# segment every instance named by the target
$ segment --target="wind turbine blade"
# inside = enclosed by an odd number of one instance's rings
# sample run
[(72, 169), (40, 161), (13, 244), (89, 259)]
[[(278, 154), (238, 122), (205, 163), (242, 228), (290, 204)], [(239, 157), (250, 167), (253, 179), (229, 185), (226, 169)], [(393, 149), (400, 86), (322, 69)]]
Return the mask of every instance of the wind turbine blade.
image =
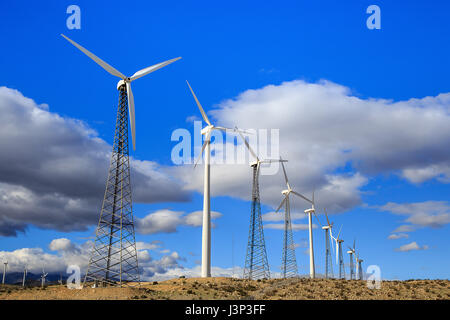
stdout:
[(130, 125), (131, 129), (132, 137), (133, 150), (135, 150), (135, 143), (136, 145), (135, 136), (135, 112), (134, 97), (132, 91), (130, 82), (126, 82), (126, 86), (128, 99), (128, 104), (130, 120)]
[(122, 79), (126, 79), (126, 76), (124, 75), (113, 67), (93, 54), (83, 47), (67, 37), (61, 33), (61, 37), (62, 36), (80, 50), (93, 60), (108, 72), (113, 75), (118, 77)]
[(255, 157), (258, 162), (259, 160), (259, 159), (256, 154), (250, 146), (249, 144), (241, 132), (236, 126), (235, 128), (238, 132), (244, 142), (244, 143), (248, 149), (251, 154), (252, 154), (254, 158)]
[(211, 130), (209, 130), (205, 137), (205, 141), (203, 145), (200, 153), (195, 163), (194, 168), (194, 170), (197, 165), (205, 149), (207, 144), (209, 141), (211, 134)]
[(235, 130), (231, 128), (229, 128), (218, 126), (214, 126), (214, 130), (215, 129), (223, 131), (226, 131), (224, 132), (228, 131), (232, 131), (234, 132)]
[(203, 118), (208, 125), (211, 125), (211, 123), (203, 109), (195, 94), (190, 85), (188, 81), (186, 80), (187, 83), (194, 98), (199, 108)]
[(133, 81), (148, 74), (157, 70), (182, 58), (180, 57), (178, 57), (173, 59), (165, 61), (161, 63), (156, 64), (138, 71), (133, 75), (130, 78), (131, 81)]
[(331, 226), (329, 220), (325, 207), (324, 210), (325, 213), (328, 226)]
[[(281, 162), (284, 175), (287, 187), (290, 189), (290, 187), (287, 176), (286, 171), (284, 165), (282, 161), (279, 162)], [(281, 160), (282, 160), (281, 156), (280, 159)]]
[(278, 212), (286, 201), (286, 195), (284, 198), (277, 209), (276, 210), (275, 212)]
[(316, 211), (313, 211), (314, 217), (315, 217), (317, 222), (318, 222), (321, 227), (323, 226), (319, 220), (315, 212)]
[(299, 193), (295, 192), (296, 191), (291, 191), (291, 192), (299, 197), (300, 197), (306, 201), (310, 203), (314, 203), (313, 202), (304, 196)]
[(338, 240), (342, 229), (342, 227), (343, 225), (341, 225), (337, 238)]
[(330, 240), (334, 251), (334, 243), (333, 239), (334, 239), (332, 235), (332, 230), (330, 227)]
[(270, 163), (277, 162), (279, 163), (284, 162), (288, 162), (288, 160), (272, 159), (265, 159), (260, 162), (262, 163)]
[(354, 252), (355, 251), (355, 247), (356, 239), (354, 239), (353, 248)]

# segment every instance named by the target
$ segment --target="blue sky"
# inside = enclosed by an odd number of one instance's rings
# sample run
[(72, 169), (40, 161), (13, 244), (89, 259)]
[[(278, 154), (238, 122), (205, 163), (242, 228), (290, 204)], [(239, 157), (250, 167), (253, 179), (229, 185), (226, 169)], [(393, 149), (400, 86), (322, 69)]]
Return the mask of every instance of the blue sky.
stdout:
[[(131, 154), (135, 159), (153, 161), (164, 167), (173, 166), (170, 156), (175, 143), (169, 139), (176, 128), (194, 129), (187, 117), (200, 115), (185, 83), (188, 79), (206, 110), (220, 109), (226, 99), (236, 99), (244, 91), (300, 80), (310, 85), (324, 79), (348, 89), (351, 96), (365, 101), (387, 99), (391, 103), (436, 96), (450, 92), (448, 59), (450, 55), (448, 14), (450, 3), (442, 1), (281, 1), (276, 2), (232, 1), (217, 3), (206, 1), (164, 3), (149, 1), (132, 1), (120, 9), (117, 1), (47, 1), (43, 3), (16, 1), (5, 3), (0, 14), (0, 33), (3, 49), (0, 53), (0, 85), (15, 89), (38, 104), (48, 104), (50, 112), (81, 121), (98, 133), (98, 137), (112, 145), (117, 103), (116, 79), (98, 66), (61, 37), (63, 33), (90, 50), (126, 75), (153, 64), (179, 56), (183, 59), (133, 83), (136, 108), (137, 150)], [(350, 159), (348, 164), (329, 167), (323, 174), (354, 174), (360, 171), (368, 181), (358, 186), (359, 202), (333, 214), (332, 219), (338, 226), (343, 224), (343, 234), (347, 245), (355, 239), (366, 264), (380, 265), (383, 277), (391, 279), (428, 278), (448, 278), (449, 252), (445, 245), (449, 232), (448, 222), (441, 222), (437, 228), (422, 224), (406, 238), (394, 240), (386, 239), (407, 217), (375, 208), (390, 202), (400, 204), (447, 201), (450, 189), (449, 180), (433, 177), (414, 183), (398, 173), (409, 154), (398, 154), (398, 166), (370, 165), (360, 170), (356, 162), (370, 163), (366, 158)], [(212, 209), (223, 215), (214, 221), (212, 265), (223, 268), (243, 266), (248, 230), (250, 203), (225, 192), (212, 199)], [(164, 247), (184, 258), (178, 262), (187, 268), (193, 268), (201, 253), (201, 227), (180, 225), (174, 233), (137, 234), (137, 240), (142, 242), (163, 241)], [(94, 224), (85, 231), (60, 231), (40, 228), (29, 222), (26, 230), (15, 237), (0, 236), (0, 251), (11, 251), (21, 248), (40, 247), (49, 252), (48, 245), (53, 239), (67, 238), (79, 245), (94, 233)], [(202, 209), (202, 194), (191, 190), (189, 201), (134, 204), (135, 217), (141, 218), (158, 210), (168, 209), (187, 213)], [(265, 233), (271, 271), (280, 271), (282, 235), (281, 230), (267, 229)], [(381, 30), (369, 30), (366, 26), (366, 7), (376, 3), (381, 9)], [(81, 30), (68, 30), (66, 9), (71, 3), (81, 7)], [(319, 274), (323, 269), (323, 232), (314, 229)], [(306, 274), (308, 258), (300, 246), (296, 251), (300, 273)], [(396, 248), (413, 242), (427, 249), (398, 252)], [(307, 231), (301, 230), (294, 233), (294, 240), (298, 243), (307, 238)], [(441, 151), (438, 165), (449, 162), (448, 153)], [(283, 189), (282, 175), (278, 174), (272, 178)], [(434, 138), (438, 142), (449, 137), (445, 131)], [(151, 250), (150, 255), (157, 260), (163, 253)], [(216, 120), (227, 123), (223, 113), (216, 114)], [(265, 203), (263, 213), (271, 212), (274, 208)], [(295, 203), (297, 211), (305, 209), (303, 203)], [(305, 190), (300, 173), (296, 181)], [(330, 124), (324, 123), (321, 130), (325, 132)], [(281, 138), (288, 134), (280, 127)], [(444, 218), (448, 216), (450, 209), (448, 203)], [(195, 173), (201, 177), (203, 173), (201, 168)], [(288, 163), (288, 174), (294, 170)]]

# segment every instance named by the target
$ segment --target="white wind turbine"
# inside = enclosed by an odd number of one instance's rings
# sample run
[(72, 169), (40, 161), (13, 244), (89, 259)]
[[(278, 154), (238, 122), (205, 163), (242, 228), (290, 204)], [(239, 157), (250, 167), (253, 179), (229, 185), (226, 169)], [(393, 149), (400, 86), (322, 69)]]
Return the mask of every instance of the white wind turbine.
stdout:
[(28, 272), (27, 268), (25, 265), (24, 270), (22, 282), (22, 286), (24, 287), (25, 285), (27, 272)]
[(330, 236), (334, 239), (336, 246), (336, 264), (339, 264), (339, 277), (340, 279), (343, 278), (345, 279), (345, 271), (343, 255), (342, 244), (345, 241), (342, 239), (340, 239), (341, 229), (342, 231), (342, 224), (339, 231), (339, 232), (336, 238), (332, 236)]
[(48, 274), (49, 273), (45, 273), (44, 268), (43, 269), (41, 277), (41, 287), (43, 288), (45, 285), (46, 278)]
[(346, 252), (349, 254), (350, 262), (350, 280), (353, 280), (355, 277), (356, 279), (355, 274), (353, 260), (354, 255), (356, 251), (355, 250), (355, 246), (356, 240), (354, 240), (353, 247), (354, 248), (348, 247), (349, 251)]
[(311, 208), (304, 211), (308, 215), (309, 231), (309, 236), (310, 248), (309, 252), (310, 262), (310, 278), (314, 279), (315, 277), (315, 267), (314, 256), (313, 243), (312, 222), (312, 215), (314, 214), (319, 224), (320, 225), (321, 225), (320, 221), (319, 221), (315, 212), (315, 210), (314, 191), (313, 190), (312, 197), (312, 201), (308, 201), (311, 203)]
[[(288, 189), (283, 190), (282, 193), (284, 196), (284, 198), (279, 206), (276, 211), (277, 212), (279, 211), (285, 202), (286, 202), (289, 207), (289, 195), (292, 193), (308, 202), (312, 204), (312, 209), (305, 210), (304, 212), (308, 214), (309, 220), (309, 231), (310, 265), (310, 277), (315, 279), (315, 270), (314, 261), (313, 246), (312, 223), (312, 214), (316, 215), (315, 214), (314, 203), (314, 191), (313, 194), (312, 201), (299, 193), (295, 192), (291, 187), (289, 183), (283, 162), (281, 162), (285, 179), (286, 184)], [(280, 159), (281, 161), (281, 156)], [(316, 218), (317, 220), (317, 215)]]
[(4, 268), (3, 273), (2, 284), (6, 284), (5, 283), (6, 272), (8, 263), (7, 261), (5, 262), (4, 263)]
[(210, 157), (211, 153), (210, 148), (210, 141), (212, 130), (218, 130), (225, 131), (233, 129), (216, 126), (212, 125), (210, 121), (197, 98), (188, 81), (186, 81), (193, 96), (205, 122), (207, 123), (207, 126), (201, 130), (201, 134), (205, 136), (205, 140), (198, 158), (195, 163), (194, 169), (205, 151), (204, 185), (203, 217), (202, 234), (202, 260), (201, 277), (211, 277), (211, 223), (210, 200)]
[(363, 272), (362, 265), (363, 259), (360, 259), (359, 256), (359, 252), (358, 252), (355, 258), (356, 262), (356, 272), (358, 275), (358, 279), (360, 280), (364, 280), (363, 277)]
[(160, 63), (151, 66), (138, 71), (130, 77), (127, 77), (107, 63), (96, 56), (83, 47), (67, 37), (65, 35), (61, 34), (67, 40), (84, 53), (93, 60), (104, 69), (111, 74), (121, 79), (117, 85), (118, 91), (120, 87), (125, 86), (127, 93), (129, 110), (130, 124), (132, 134), (133, 150), (135, 150), (135, 116), (134, 97), (131, 88), (131, 82), (146, 75), (182, 58), (179, 57)]
[(333, 223), (330, 223), (326, 210), (324, 210), (326, 218), (327, 224), (327, 225), (322, 227), (322, 228), (325, 232), (325, 249), (326, 247), (325, 254), (325, 276), (328, 280), (330, 274), (330, 277), (333, 277), (333, 268), (331, 256), (330, 240), (333, 245), (333, 239), (332, 231)]
[[(264, 278), (270, 278), (269, 266), (267, 261), (267, 257), (264, 240), (262, 222), (261, 225), (261, 235), (262, 239), (259, 240), (263, 243), (255, 244), (255, 240), (258, 236), (254, 234), (257, 230), (254, 225), (250, 229), (252, 233), (249, 237), (249, 244), (250, 254), (246, 259), (246, 264), (244, 270), (244, 275), (248, 272), (249, 279), (252, 279), (254, 271), (254, 263), (256, 266), (256, 276), (261, 276)], [(235, 126), (235, 132), (237, 130), (250, 154), (256, 159), (249, 164), (253, 168), (252, 187), (252, 212), (257, 211), (255, 208), (257, 205), (260, 206), (259, 179), (261, 164), (270, 164), (274, 162), (287, 162), (287, 160), (277, 159), (260, 159), (251, 147), (249, 143), (245, 138), (241, 131)], [(260, 212), (258, 217), (254, 216), (253, 224), (258, 223), (254, 220), (261, 219)], [(255, 252), (256, 250), (256, 257), (255, 258)]]

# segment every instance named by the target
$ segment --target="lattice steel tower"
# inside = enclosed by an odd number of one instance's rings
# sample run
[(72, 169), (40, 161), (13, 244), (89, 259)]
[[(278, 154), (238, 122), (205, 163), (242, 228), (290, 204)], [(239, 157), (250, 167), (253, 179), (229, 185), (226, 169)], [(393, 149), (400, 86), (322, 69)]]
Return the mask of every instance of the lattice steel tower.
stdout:
[(269, 264), (268, 263), (261, 215), (261, 211), (259, 189), (259, 170), (260, 162), (258, 161), (252, 164), (253, 173), (252, 196), (250, 226), (248, 241), (247, 251), (244, 270), (244, 279), (259, 279), (264, 278), (269, 279), (270, 277)]
[(342, 243), (345, 240), (339, 239), (337, 240), (338, 244), (339, 258), (338, 256), (339, 262), (339, 278), (341, 279), (345, 279), (345, 271), (343, 253), (342, 247)]
[(291, 219), (290, 212), (289, 196), (286, 197), (285, 206), (284, 233), (283, 244), (282, 267), (283, 278), (290, 278), (298, 276), (298, 269), (296, 260), (295, 249), (293, 238)]
[(358, 258), (357, 257), (358, 269), (358, 279), (360, 280), (364, 280), (364, 276), (363, 272), (362, 265), (363, 260)]
[(326, 279), (333, 278), (333, 269), (331, 256), (330, 239), (330, 232), (331, 228), (329, 225), (321, 228), (325, 230), (325, 251), (326, 249), (325, 256), (325, 275)]
[(140, 281), (132, 209), (132, 203), (130, 179), (129, 149), (128, 138), (128, 103), (126, 87), (124, 83), (118, 87), (119, 93), (119, 102), (113, 148), (104, 198), (94, 244), (84, 282), (89, 281), (98, 281), (104, 285), (122, 285)]
[(347, 251), (347, 253), (349, 253), (350, 262), (349, 266), (350, 270), (350, 280), (351, 280), (355, 279), (355, 275), (353, 259), (353, 253), (355, 252), (351, 251)]

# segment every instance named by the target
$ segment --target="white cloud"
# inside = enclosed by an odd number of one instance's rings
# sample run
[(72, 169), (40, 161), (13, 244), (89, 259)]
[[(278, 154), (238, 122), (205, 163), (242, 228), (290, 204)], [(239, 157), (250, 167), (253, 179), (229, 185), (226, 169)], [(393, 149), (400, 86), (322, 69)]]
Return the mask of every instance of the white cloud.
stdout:
[[(97, 133), (85, 123), (76, 119), (66, 118), (50, 112), (47, 105), (38, 105), (31, 99), (24, 97), (19, 91), (0, 86), (0, 150), (0, 224), (0, 236), (16, 236), (18, 231), (24, 232), (29, 224), (42, 228), (64, 231), (85, 230), (89, 226), (97, 223), (101, 204), (103, 198), (112, 147), (98, 137)], [(182, 190), (179, 182), (165, 172), (163, 167), (154, 162), (131, 159), (131, 169), (133, 196), (135, 202), (151, 203), (165, 201), (189, 201), (189, 193)]]
[[(167, 209), (163, 209), (149, 214), (143, 218), (135, 218), (136, 231), (141, 234), (170, 233), (177, 232), (179, 226), (188, 226), (197, 227), (202, 225), (202, 211), (195, 211), (188, 214), (181, 211), (174, 211)], [(213, 220), (222, 216), (220, 212), (211, 211), (211, 219)], [(214, 224), (212, 224), (213, 228)]]
[[(292, 230), (294, 231), (305, 230), (309, 230), (309, 225), (307, 224), (298, 224), (292, 223)], [(264, 227), (265, 229), (269, 229), (284, 230), (284, 224), (280, 223), (278, 224), (265, 224)], [(315, 224), (313, 224), (311, 228), (316, 229), (318, 226)]]
[(399, 233), (412, 232), (416, 230), (417, 228), (415, 226), (409, 225), (401, 225), (398, 227), (393, 231), (391, 232), (395, 233)]
[[(51, 240), (49, 247), (55, 253), (47, 253), (41, 248), (24, 248), (11, 251), (0, 251), (0, 262), (8, 261), (8, 272), (22, 272), (25, 265), (29, 271), (35, 273), (41, 273), (43, 267), (47, 273), (65, 273), (68, 265), (78, 265), (82, 273), (86, 272), (92, 248), (92, 242), (88, 241), (79, 245), (72, 242), (69, 239), (63, 238)], [(154, 259), (150, 254), (149, 250), (153, 250), (159, 248), (161, 244), (160, 240), (151, 242), (153, 243), (137, 242), (137, 249), (139, 265), (143, 278), (151, 276), (157, 273), (164, 274), (169, 270), (173, 268), (182, 268), (180, 262), (187, 261), (176, 252), (163, 255), (158, 259)]]
[[(395, 102), (383, 99), (365, 99), (352, 95), (349, 88), (327, 81), (313, 83), (297, 80), (253, 90), (247, 90), (236, 97), (222, 102), (209, 114), (216, 124), (227, 127), (280, 129), (280, 147), (283, 158), (288, 159), (287, 170), (291, 184), (298, 192), (310, 196), (314, 188), (317, 196), (317, 208), (327, 208), (329, 212), (342, 212), (360, 204), (360, 189), (367, 184), (369, 176), (380, 174), (397, 174), (414, 183), (434, 178), (447, 183), (450, 176), (450, 150), (447, 145), (450, 140), (450, 92), (433, 97)], [(251, 195), (251, 169), (246, 165), (227, 165), (213, 164), (211, 170), (211, 191), (213, 196), (226, 195), (249, 200)], [(261, 176), (261, 202), (275, 208), (281, 200), (280, 192), (284, 186), (281, 174), (277, 176)], [(174, 174), (185, 182), (187, 190), (203, 191), (203, 175), (201, 170), (194, 171), (190, 166), (173, 168)], [(292, 202), (301, 211), (309, 205), (299, 199)], [(413, 172), (426, 171), (433, 167), (432, 173), (416, 177)]]
[(426, 250), (430, 248), (426, 245), (422, 246), (420, 246), (415, 242), (411, 242), (411, 243), (403, 245), (396, 249), (395, 250), (399, 252), (406, 252), (418, 250)]
[(405, 233), (394, 233), (390, 235), (386, 239), (393, 240), (404, 238), (409, 238), (409, 235)]
[(162, 244), (162, 242), (157, 240), (155, 240), (150, 243), (142, 242), (136, 242), (136, 246), (137, 250), (155, 250), (161, 248)]
[(393, 214), (407, 216), (405, 221), (413, 225), (409, 228), (408, 225), (403, 226), (403, 231), (399, 231), (400, 226), (395, 232), (408, 232), (407, 230), (413, 231), (414, 226), (438, 228), (450, 223), (450, 204), (445, 201), (424, 201), (426, 202), (406, 203), (399, 203), (389, 202), (382, 206), (376, 207), (381, 211), (385, 211), (393, 213)]
[[(198, 226), (202, 226), (203, 222), (203, 211), (197, 211), (190, 213), (184, 217), (184, 223), (187, 225), (196, 227)], [(215, 211), (211, 211), (211, 218), (212, 220), (218, 218), (219, 218), (223, 215), (220, 213)], [(214, 224), (212, 224), (212, 227), (214, 227)]]
[(52, 240), (49, 245), (49, 249), (53, 251), (74, 251), (76, 248), (74, 244), (69, 239), (65, 238), (61, 238)]

